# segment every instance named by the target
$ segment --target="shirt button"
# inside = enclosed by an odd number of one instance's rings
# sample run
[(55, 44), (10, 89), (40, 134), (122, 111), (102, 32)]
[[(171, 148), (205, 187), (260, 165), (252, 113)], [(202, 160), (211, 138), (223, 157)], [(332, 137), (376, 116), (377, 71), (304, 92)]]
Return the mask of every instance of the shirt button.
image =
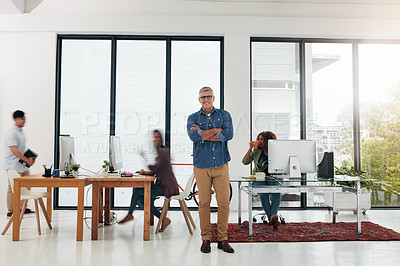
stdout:
[(211, 126), (211, 124), (208, 125)]
[(212, 158), (215, 159), (215, 157)]

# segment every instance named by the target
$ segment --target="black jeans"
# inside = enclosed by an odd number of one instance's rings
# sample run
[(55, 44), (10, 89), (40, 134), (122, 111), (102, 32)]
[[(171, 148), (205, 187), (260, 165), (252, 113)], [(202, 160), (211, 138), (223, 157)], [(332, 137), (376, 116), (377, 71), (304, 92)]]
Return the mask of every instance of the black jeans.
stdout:
[[(131, 215), (136, 208), (137, 204), (138, 205), (143, 208), (144, 208), (144, 188), (133, 188), (133, 189), (130, 206), (128, 213)], [(153, 202), (158, 196), (162, 196), (163, 195), (160, 188), (159, 184), (155, 184), (151, 186), (151, 201), (150, 212), (157, 217), (160, 218), (161, 214), (161, 212), (155, 207)]]

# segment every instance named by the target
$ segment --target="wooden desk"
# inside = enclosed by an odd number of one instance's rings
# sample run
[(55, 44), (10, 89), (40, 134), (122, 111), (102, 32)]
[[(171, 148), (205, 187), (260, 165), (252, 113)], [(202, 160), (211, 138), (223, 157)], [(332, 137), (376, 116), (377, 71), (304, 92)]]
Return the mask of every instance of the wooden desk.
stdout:
[[(20, 213), (20, 187), (47, 187), (47, 192), (52, 192), (52, 187), (74, 187), (78, 188), (78, 195), (77, 218), (77, 232), (76, 241), (83, 241), (83, 222), (84, 200), (84, 187), (91, 182), (84, 178), (45, 178), (40, 175), (42, 174), (35, 174), (14, 179), (13, 213), (17, 214)], [(13, 228), (12, 241), (19, 241), (20, 233), (20, 215), (13, 215)], [(47, 199), (47, 212), (51, 221), (52, 219), (52, 199), (51, 197)]]
[(147, 241), (150, 240), (150, 215), (151, 193), (151, 184), (154, 183), (155, 177), (153, 176), (129, 177), (110, 176), (106, 177), (92, 177), (87, 179), (92, 185), (93, 190), (92, 193), (92, 240), (98, 240), (98, 229), (100, 206), (103, 207), (103, 202), (100, 203), (100, 193), (105, 187), (105, 218), (106, 222), (110, 222), (110, 188), (117, 187), (129, 187), (144, 188), (144, 225), (143, 240)]

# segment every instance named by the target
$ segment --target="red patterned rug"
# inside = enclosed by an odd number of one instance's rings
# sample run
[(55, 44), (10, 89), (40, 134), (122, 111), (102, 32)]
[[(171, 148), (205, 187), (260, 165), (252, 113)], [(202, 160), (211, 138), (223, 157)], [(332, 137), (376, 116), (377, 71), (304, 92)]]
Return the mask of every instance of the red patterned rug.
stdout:
[[(279, 229), (275, 230), (267, 224), (259, 223), (253, 223), (253, 236), (248, 236), (248, 221), (244, 221), (241, 225), (235, 224), (229, 224), (228, 229), (228, 242), (303, 242), (326, 241), (379, 241), (400, 240), (400, 234), (392, 230), (370, 222), (362, 222), (362, 234), (358, 235), (357, 232), (357, 223), (348, 223), (340, 222), (334, 225), (331, 223), (316, 222), (312, 223), (305, 222), (301, 223), (288, 223), (280, 225)], [(216, 224), (212, 224), (212, 231), (213, 237), (211, 241), (216, 242), (217, 231), (216, 228)]]

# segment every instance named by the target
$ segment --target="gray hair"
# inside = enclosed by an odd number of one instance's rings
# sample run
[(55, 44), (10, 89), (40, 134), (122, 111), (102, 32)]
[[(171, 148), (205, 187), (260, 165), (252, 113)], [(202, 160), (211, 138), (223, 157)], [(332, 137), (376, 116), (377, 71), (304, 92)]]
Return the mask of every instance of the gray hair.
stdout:
[(199, 96), (200, 98), (200, 94), (204, 92), (211, 91), (213, 96), (214, 96), (214, 94), (213, 90), (209, 87), (205, 86), (206, 87), (202, 87), (199, 91)]

